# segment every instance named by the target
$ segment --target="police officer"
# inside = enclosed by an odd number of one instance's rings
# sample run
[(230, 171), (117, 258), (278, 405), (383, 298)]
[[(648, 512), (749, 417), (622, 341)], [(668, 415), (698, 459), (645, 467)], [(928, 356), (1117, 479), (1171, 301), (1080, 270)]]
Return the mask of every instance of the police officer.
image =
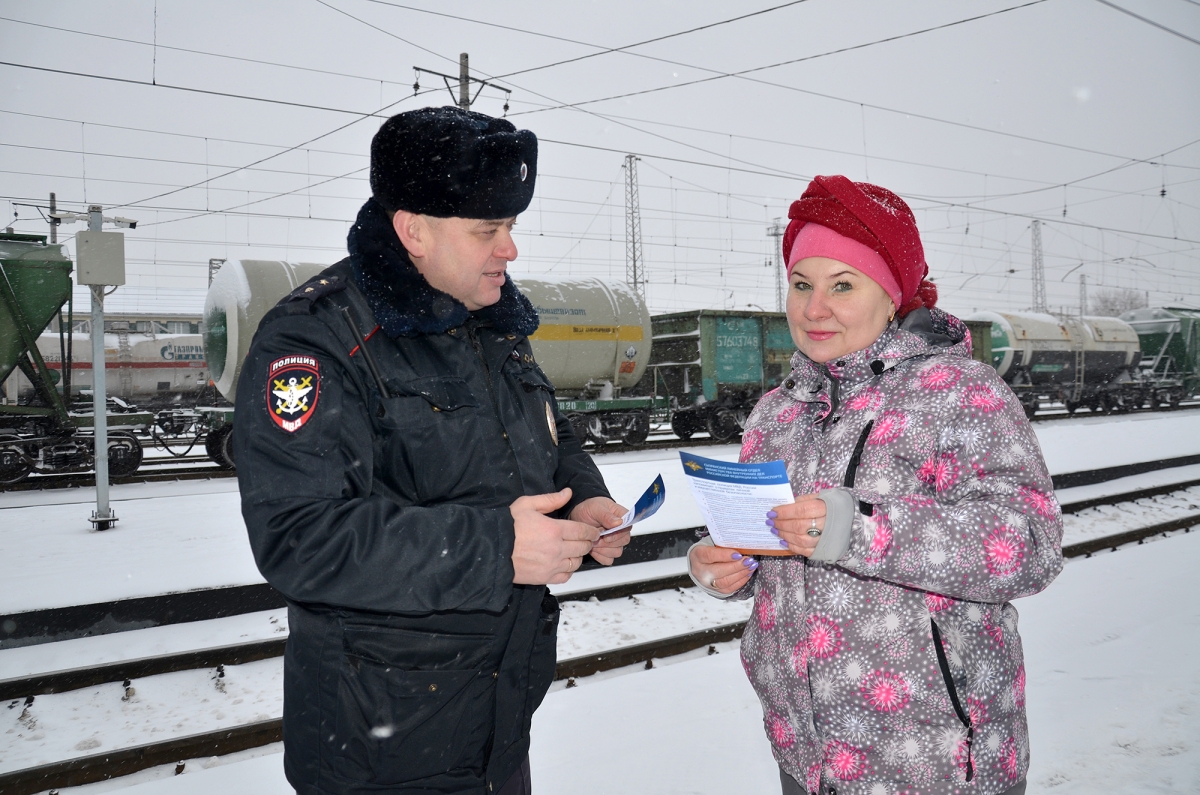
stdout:
[(600, 538), (601, 529), (617, 526), (625, 510), (611, 501), (599, 472), (556, 407), (553, 386), (536, 364), (527, 337), (539, 327), (536, 312), (505, 271), (517, 254), (511, 233), (516, 216), (530, 204), (536, 179), (537, 137), (503, 120), (455, 108), (428, 108), (394, 116), (382, 126), (371, 144), (371, 197), (347, 237), (350, 256), (294, 291), (264, 317), (249, 351), (238, 388), (234, 442), (244, 515), (255, 559), (264, 577), (288, 599), (290, 634), (285, 655), (283, 732), (285, 775), (299, 793), (529, 793), (529, 723), (554, 677), (558, 604), (545, 585), (565, 582), (588, 554), (609, 565), (629, 541), (628, 531)]

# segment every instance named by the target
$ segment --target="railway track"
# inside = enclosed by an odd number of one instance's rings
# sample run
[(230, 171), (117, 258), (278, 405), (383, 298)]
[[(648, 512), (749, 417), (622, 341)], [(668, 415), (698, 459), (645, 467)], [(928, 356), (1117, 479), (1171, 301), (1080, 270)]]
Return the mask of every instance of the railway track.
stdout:
[[(26, 612), (0, 615), (6, 633), (0, 638), (0, 650), (9, 647), (117, 632), (122, 630), (214, 619), (285, 607), (287, 602), (269, 585), (260, 583)], [(693, 527), (671, 531), (634, 536), (622, 557), (615, 562), (619, 566), (682, 557), (704, 528)], [(1200, 485), (1200, 479), (1190, 479), (1166, 485), (1134, 490), (1062, 505), (1065, 514), (1162, 495)], [(1068, 474), (1056, 479), (1055, 487), (1062, 488), (1096, 483), (1146, 471), (1146, 465)], [(585, 592), (584, 598), (613, 598), (647, 591), (631, 585)], [(1200, 463), (1200, 455), (1177, 460), (1177, 466)], [(600, 565), (588, 559), (580, 571), (596, 569)]]
[[(111, 479), (111, 484), (124, 484), (235, 477), (236, 471), (221, 468), (206, 455), (191, 453), (183, 456), (146, 459), (138, 472), (127, 477)], [(612, 441), (602, 445), (590, 441), (584, 448), (594, 456), (614, 453), (713, 446), (739, 443), (739, 437), (723, 440), (702, 437), (685, 440), (670, 437), (649, 439), (641, 445), (631, 446), (619, 441)], [(20, 483), (0, 488), (0, 491), (21, 491), (94, 486), (94, 473), (70, 473), (58, 475), (35, 475)], [(1064, 410), (1035, 416), (1032, 422), (1046, 422), (1076, 418), (1110, 416), (1102, 412), (1069, 414)], [(1179, 410), (1200, 407), (1200, 403), (1190, 402), (1180, 405)], [(155, 449), (154, 442), (143, 439), (143, 448)], [(1168, 462), (1168, 466), (1182, 465)], [(1200, 462), (1200, 456), (1196, 456), (1196, 462)], [(1133, 410), (1139, 413), (1147, 410)]]
[[(282, 721), (274, 719), (137, 746), (1, 774), (0, 791), (17, 795), (95, 782), (166, 764), (176, 764), (179, 773), (186, 760), (227, 754), (280, 741)], [(159, 656), (0, 682), (0, 700), (24, 700), (30, 706), (35, 696), (120, 681), (128, 686), (132, 680), (174, 671), (214, 668), (282, 656), (287, 639), (273, 639), (171, 655)], [(709, 655), (717, 652), (716, 644), (740, 638), (745, 624), (738, 622), (558, 661), (555, 680), (567, 680), (567, 687), (573, 686), (577, 678), (638, 664), (651, 668), (655, 660), (708, 648)], [(1063, 550), (1065, 558), (1088, 557), (1101, 551), (1142, 543), (1152, 537), (1200, 526), (1200, 513), (1066, 546)], [(686, 574), (622, 584), (563, 596), (563, 601), (592, 599), (605, 600), (669, 589), (693, 587)], [(1129, 500), (1128, 494), (1065, 505), (1066, 514)], [(1157, 496), (1200, 484), (1198, 480), (1130, 493), (1139, 498)]]

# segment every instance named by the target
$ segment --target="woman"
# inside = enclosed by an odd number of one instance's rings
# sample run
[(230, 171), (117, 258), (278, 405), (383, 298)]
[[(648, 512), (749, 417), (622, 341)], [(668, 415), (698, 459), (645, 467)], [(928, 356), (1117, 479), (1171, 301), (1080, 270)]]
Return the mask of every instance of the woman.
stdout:
[(1024, 707), (1025, 675), (1015, 609), (1007, 601), (1043, 590), (1061, 569), (1061, 516), (1040, 448), (1019, 403), (991, 367), (970, 359), (970, 336), (962, 322), (936, 308), (914, 215), (900, 197), (880, 187), (834, 176), (816, 178), (792, 208), (784, 243), (789, 268), (788, 323), (797, 348), (787, 380), (760, 400), (747, 424), (740, 458), (748, 463), (784, 459), (797, 500), (764, 516), (790, 557), (748, 558), (703, 540), (688, 553), (693, 580), (715, 597), (756, 599), (742, 643), (743, 665), (763, 704), (765, 729), (780, 767), (784, 794), (877, 795), (887, 792), (1023, 794), (1030, 749)]

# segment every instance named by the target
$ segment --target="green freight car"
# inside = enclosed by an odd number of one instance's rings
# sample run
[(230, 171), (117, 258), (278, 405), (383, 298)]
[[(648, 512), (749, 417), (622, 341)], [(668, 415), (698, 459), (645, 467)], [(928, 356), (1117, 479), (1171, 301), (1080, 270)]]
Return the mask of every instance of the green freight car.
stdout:
[(1149, 407), (1174, 406), (1200, 392), (1200, 310), (1176, 307), (1155, 307), (1133, 310), (1121, 315), (1120, 319), (1131, 325), (1139, 337), (1141, 348), (1140, 371), (1148, 392)]
[(634, 391), (638, 394), (669, 395), (672, 403), (671, 428), (678, 437), (686, 439), (699, 432), (708, 432), (713, 439), (731, 440), (740, 433), (751, 410), (761, 395), (778, 385), (790, 370), (790, 360), (795, 350), (784, 313), (698, 310), (651, 317), (652, 337), (650, 360), (645, 373)]
[[(60, 244), (48, 244), (44, 235), (0, 233), (0, 388), (16, 369), (33, 385), (32, 399), (0, 391), (0, 487), (16, 484), (33, 472), (48, 474), (91, 471), (95, 461), (94, 415), (89, 411), (72, 412), (71, 399), (80, 385), (74, 380), (69, 333), (61, 336), (62, 363), (56, 368), (49, 367), (38, 346), (38, 338), (71, 298), (73, 265)], [(154, 420), (150, 414), (133, 412), (107, 415), (109, 474), (116, 478), (134, 473), (142, 461), (142, 446), (134, 432), (143, 430)]]
[[(649, 365), (633, 394), (669, 396), (671, 403), (671, 426), (674, 433), (684, 440), (705, 431), (714, 439), (729, 440), (738, 436), (759, 397), (779, 385), (790, 371), (790, 361), (796, 350), (784, 313), (700, 310), (651, 317), (652, 343)], [(974, 341), (974, 358), (991, 363), (990, 322), (968, 322)]]

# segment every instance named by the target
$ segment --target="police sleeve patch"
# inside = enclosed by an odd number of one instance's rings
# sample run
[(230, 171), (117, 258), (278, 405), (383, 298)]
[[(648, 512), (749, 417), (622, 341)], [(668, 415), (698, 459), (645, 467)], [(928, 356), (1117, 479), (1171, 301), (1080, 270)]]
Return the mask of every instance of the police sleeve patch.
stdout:
[(313, 415), (318, 401), (320, 385), (319, 366), (316, 358), (305, 355), (293, 355), (275, 359), (268, 367), (267, 407), (269, 415), (277, 426), (290, 433), (295, 432), (309, 421)]

